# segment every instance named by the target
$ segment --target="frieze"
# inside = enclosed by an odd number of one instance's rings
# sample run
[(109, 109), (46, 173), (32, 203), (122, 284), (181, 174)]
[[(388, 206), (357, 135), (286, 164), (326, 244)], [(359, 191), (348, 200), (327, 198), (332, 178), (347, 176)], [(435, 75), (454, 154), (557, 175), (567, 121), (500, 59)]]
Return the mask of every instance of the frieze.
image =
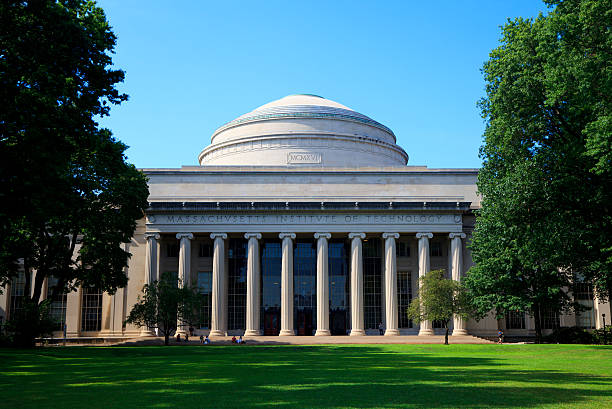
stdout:
[(156, 214), (147, 216), (147, 224), (174, 225), (320, 225), (324, 226), (335, 225), (395, 225), (399, 226), (418, 225), (462, 225), (462, 215), (454, 214), (300, 214), (271, 214), (267, 215), (257, 214), (174, 214)]

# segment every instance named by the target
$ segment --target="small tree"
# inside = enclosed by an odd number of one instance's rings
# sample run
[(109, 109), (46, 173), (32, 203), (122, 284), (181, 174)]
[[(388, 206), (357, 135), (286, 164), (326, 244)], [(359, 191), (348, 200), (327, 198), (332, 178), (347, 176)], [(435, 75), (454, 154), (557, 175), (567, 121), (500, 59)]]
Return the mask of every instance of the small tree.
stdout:
[(191, 287), (182, 288), (181, 283), (177, 281), (171, 273), (164, 273), (161, 280), (145, 285), (143, 291), (143, 295), (139, 297), (128, 317), (126, 323), (158, 329), (164, 336), (165, 345), (169, 345), (169, 337), (177, 328), (177, 322), (195, 323), (198, 319), (200, 303), (200, 295), (195, 288)]
[(443, 270), (432, 270), (420, 279), (420, 284), (418, 296), (412, 300), (407, 312), (409, 318), (418, 323), (425, 321), (437, 321), (443, 323), (445, 330), (445, 345), (448, 345), (449, 323), (455, 314), (467, 320), (473, 314), (473, 308), (466, 290), (460, 283), (450, 279), (445, 278)]

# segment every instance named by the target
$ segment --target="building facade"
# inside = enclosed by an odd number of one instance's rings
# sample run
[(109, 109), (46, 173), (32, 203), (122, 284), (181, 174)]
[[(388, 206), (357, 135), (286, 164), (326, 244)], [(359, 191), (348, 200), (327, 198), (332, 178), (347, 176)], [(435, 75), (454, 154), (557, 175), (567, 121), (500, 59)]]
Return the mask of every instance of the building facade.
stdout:
[[(419, 277), (432, 269), (444, 269), (449, 277), (459, 281), (472, 264), (468, 246), (480, 201), (476, 191), (477, 169), (433, 169), (407, 165), (408, 157), (389, 128), (338, 103), (313, 95), (292, 95), (260, 107), (222, 126), (212, 135), (211, 144), (198, 155), (200, 166), (186, 166), (179, 169), (144, 169), (149, 178), (150, 206), (127, 247), (132, 254), (127, 270), (128, 286), (111, 295), (84, 288), (53, 301), (53, 315), (66, 324), (69, 337), (83, 337), (155, 335), (151, 330), (122, 324), (145, 285), (166, 273), (173, 273), (185, 284), (196, 285), (204, 297), (196, 333), (215, 335), (352, 335), (377, 334), (381, 324), (385, 335), (432, 335), (438, 330), (436, 323), (427, 322), (416, 325), (407, 319), (406, 308), (418, 291)], [(492, 316), (478, 322), (454, 319), (452, 334), (495, 335), (499, 324), (509, 335), (526, 336), (534, 334), (533, 320), (525, 313), (515, 313), (498, 323)], [(578, 315), (547, 315), (543, 327), (553, 329), (559, 326), (602, 327), (601, 313), (609, 313), (609, 304), (599, 304), (586, 284), (574, 295), (592, 310)], [(5, 317), (18, 307), (24, 284), (17, 278), (0, 298)]]

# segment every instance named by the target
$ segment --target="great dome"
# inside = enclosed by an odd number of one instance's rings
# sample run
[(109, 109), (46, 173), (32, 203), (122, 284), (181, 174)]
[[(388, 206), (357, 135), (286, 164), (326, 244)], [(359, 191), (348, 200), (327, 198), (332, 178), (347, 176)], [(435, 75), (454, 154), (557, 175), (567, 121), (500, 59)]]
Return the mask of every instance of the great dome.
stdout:
[(231, 121), (217, 129), (212, 136), (210, 145), (199, 154), (200, 165), (225, 166), (320, 166), (331, 167), (406, 166), (409, 157), (404, 150), (396, 144), (396, 137), (389, 128), (370, 118), (336, 102), (315, 95), (302, 94), (288, 96), (261, 106)]

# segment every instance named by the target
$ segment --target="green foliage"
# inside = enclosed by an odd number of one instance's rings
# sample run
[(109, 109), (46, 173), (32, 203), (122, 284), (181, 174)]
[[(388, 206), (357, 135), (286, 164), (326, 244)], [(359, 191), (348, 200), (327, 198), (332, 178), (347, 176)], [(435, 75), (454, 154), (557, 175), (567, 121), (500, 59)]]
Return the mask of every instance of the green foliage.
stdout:
[(94, 286), (110, 293), (128, 282), (124, 271), (129, 254), (121, 245), (129, 242), (147, 204), (148, 189), (145, 176), (125, 160), (125, 145), (113, 138), (109, 130), (100, 128), (95, 119), (109, 114), (110, 106), (128, 99), (115, 88), (124, 78), (124, 72), (112, 68), (112, 55), (116, 39), (102, 10), (91, 0), (56, 0), (21, 1), (9, 0), (0, 2), (0, 238), (0, 285), (10, 281), (20, 269), (37, 272), (32, 283), (27, 273), (26, 292), (35, 301), (39, 300), (45, 278), (52, 275), (59, 279), (55, 292), (74, 289), (79, 285)]
[(169, 342), (169, 337), (177, 328), (177, 321), (192, 324), (197, 323), (199, 316), (199, 308), (201, 304), (201, 296), (196, 287), (183, 287), (172, 274), (167, 272), (163, 274), (160, 280), (144, 286), (142, 296), (139, 296), (138, 301), (131, 310), (126, 322), (140, 327), (157, 328), (164, 336), (166, 346)]
[(20, 347), (33, 347), (35, 339), (41, 337), (50, 336), (56, 325), (56, 324), (50, 316), (50, 312), (51, 300), (45, 300), (39, 304), (35, 303), (31, 299), (24, 297), (21, 307), (11, 318), (5, 325), (5, 329), (12, 345)]
[(465, 319), (474, 315), (473, 308), (468, 292), (459, 282), (445, 278), (445, 272), (442, 270), (432, 270), (420, 278), (419, 292), (417, 297), (413, 298), (409, 306), (407, 313), (409, 318), (417, 323), (424, 321), (441, 321), (446, 329), (445, 344), (448, 344), (448, 325), (455, 314)]
[(612, 217), (609, 204), (612, 198), (612, 134), (610, 130), (612, 83), (611, 57), (612, 41), (612, 0), (560, 0), (547, 2), (552, 8), (547, 16), (540, 15), (535, 20), (517, 19), (509, 21), (502, 29), (501, 45), (492, 51), (483, 68), (486, 84), (486, 97), (479, 103), (487, 125), (480, 153), (483, 163), (478, 179), (478, 188), (483, 199), (471, 245), (472, 256), (476, 264), (468, 273), (467, 284), (471, 288), (480, 316), (493, 309), (500, 318), (508, 310), (528, 311), (535, 317), (537, 335), (541, 336), (540, 313), (543, 309), (566, 310), (574, 307), (567, 293), (574, 279), (572, 272), (577, 271), (594, 284), (601, 299), (608, 298), (612, 285), (612, 238), (607, 232), (612, 230)]

